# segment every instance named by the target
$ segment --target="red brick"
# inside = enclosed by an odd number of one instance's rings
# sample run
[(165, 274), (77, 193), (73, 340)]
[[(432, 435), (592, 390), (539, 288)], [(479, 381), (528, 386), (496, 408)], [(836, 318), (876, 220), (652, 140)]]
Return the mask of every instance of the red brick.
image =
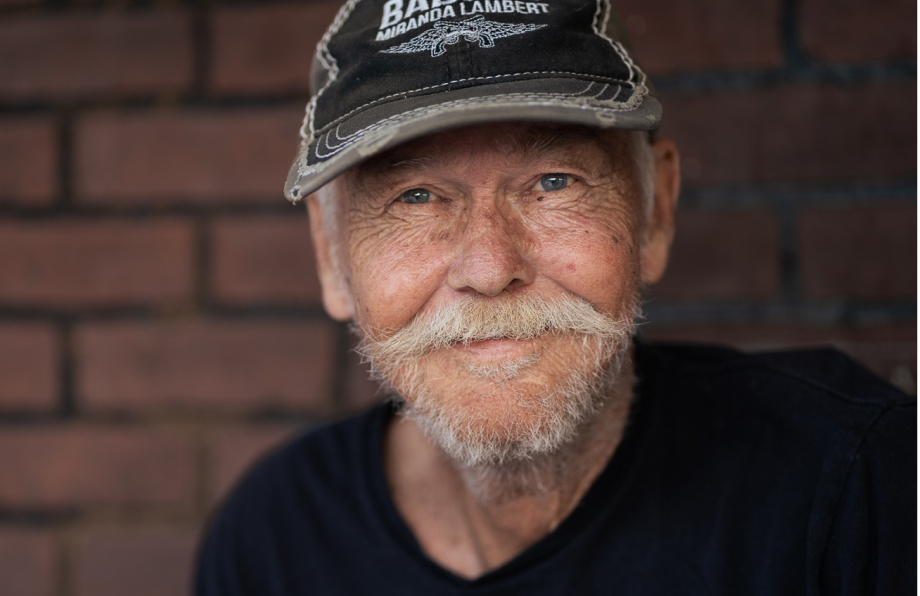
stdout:
[(39, 306), (60, 308), (99, 307), (126, 304), (169, 304), (188, 299), (193, 287), (193, 230), (189, 223), (173, 219), (155, 220), (142, 221), (96, 220), (79, 220), (40, 222), (0, 222), (0, 304), (18, 306)]
[(131, 204), (157, 202), (194, 201), (220, 204), (245, 201), (283, 201), (282, 191), (288, 168), (294, 159), (303, 112), (302, 105), (295, 108), (217, 111), (211, 112), (201, 110), (141, 112), (105, 112), (85, 116), (76, 125), (76, 144), (75, 189), (79, 201), (87, 203)]
[(18, 204), (32, 206), (46, 206), (52, 203), (59, 190), (57, 167), (58, 167), (57, 142), (54, 121), (48, 118), (32, 117), (21, 117), (16, 119), (6, 118), (0, 121), (0, 204)]
[(193, 72), (191, 21), (184, 12), (170, 12), (119, 14), (109, 12), (92, 14), (60, 14), (52, 16), (27, 16), (6, 18), (0, 24), (0, 99), (19, 101), (34, 99), (157, 93), (175, 93), (186, 89), (191, 83)]
[(43, 323), (10, 323), (0, 325), (0, 411), (50, 412), (55, 408), (60, 386), (59, 359), (60, 345), (58, 337), (52, 325)]
[(73, 569), (73, 595), (78, 596), (172, 596), (190, 593), (191, 579), (191, 567), (197, 542), (196, 532), (190, 529), (173, 527), (126, 527), (122, 528), (96, 528), (88, 530), (74, 540)]
[(2, 578), (2, 592), (4, 596), (51, 596), (55, 593), (56, 547), (52, 536), (48, 531), (5, 527), (0, 527), (0, 578)]
[(314, 265), (314, 259), (308, 221), (305, 213), (299, 210), (290, 217), (238, 217), (217, 219), (211, 230), (211, 243), (212, 266), (210, 270), (210, 289), (216, 300), (227, 304), (270, 303), (306, 305), (320, 305), (321, 295)]
[(779, 324), (718, 324), (704, 321), (696, 324), (672, 325), (656, 323), (654, 320), (643, 326), (643, 338), (654, 341), (726, 344), (745, 350), (769, 350), (823, 346), (831, 346), (844, 351), (883, 378), (910, 393), (916, 393), (917, 367), (916, 320), (873, 326), (835, 326)]
[(77, 371), (77, 389), (82, 406), (90, 410), (116, 410), (149, 411), (166, 408), (171, 409), (231, 411), (266, 410), (283, 408), (301, 411), (322, 408), (328, 404), (334, 365), (334, 327), (325, 321), (310, 322), (287, 320), (230, 322), (200, 321), (156, 324), (136, 323), (110, 323), (88, 324), (76, 333)]
[(737, 91), (666, 98), (663, 134), (675, 138), (682, 153), (684, 180), (690, 184), (779, 183), (789, 181), (814, 181), (900, 177), (914, 178), (916, 174), (916, 88), (912, 83), (879, 83), (861, 86), (799, 85), (750, 91)]
[(799, 220), (799, 236), (801, 260), (801, 286), (806, 298), (823, 300), (852, 298), (870, 300), (900, 299), (909, 300), (916, 298), (917, 278), (916, 228), (917, 214), (916, 204), (851, 208), (814, 208), (802, 211)]
[(668, 269), (660, 284), (653, 289), (656, 299), (684, 301), (726, 300), (731, 299), (768, 300), (777, 296), (780, 290), (780, 241), (778, 223), (774, 215), (764, 211), (723, 211), (679, 210), (677, 216), (677, 229)]
[(686, 2), (679, 0), (626, 0), (617, 3), (616, 7), (629, 36), (641, 65), (652, 75), (694, 69), (713, 69), (778, 66), (782, 59), (779, 22), (780, 18), (780, 0), (751, 0), (744, 2), (729, 0), (699, 0), (695, 2)]
[(866, 62), (902, 59), (907, 60), (916, 60), (916, 39), (917, 3), (913, 0), (803, 0), (801, 7), (801, 37), (805, 47), (813, 59), (834, 62)]
[(155, 428), (66, 425), (48, 426), (9, 427), (0, 429), (0, 477), (0, 509), (43, 509), (106, 506), (120, 507), (146, 505), (181, 507), (190, 507), (194, 488), (194, 450), (191, 441), (179, 433)]
[(341, 3), (325, 1), (310, 4), (236, 7), (219, 9), (213, 21), (212, 69), (209, 87), (218, 94), (250, 94), (307, 90), (313, 53), (325, 30), (332, 21)]
[(252, 464), (269, 450), (279, 445), (297, 431), (299, 427), (286, 424), (224, 427), (216, 430), (211, 434), (209, 442), (209, 496), (212, 503), (222, 499)]

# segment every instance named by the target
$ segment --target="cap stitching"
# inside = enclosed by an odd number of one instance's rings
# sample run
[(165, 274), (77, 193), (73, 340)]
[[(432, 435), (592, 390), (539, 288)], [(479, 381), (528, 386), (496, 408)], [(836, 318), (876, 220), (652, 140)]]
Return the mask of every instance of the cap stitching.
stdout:
[(301, 139), (307, 140), (315, 135), (314, 123), (316, 103), (320, 97), (338, 76), (339, 70), (337, 62), (328, 49), (328, 44), (331, 39), (341, 28), (360, 0), (349, 0), (338, 12), (331, 26), (326, 30), (317, 47), (317, 56), (319, 60), (327, 70), (329, 76), (325, 84), (311, 99), (307, 106), (303, 124), (300, 130)]
[(612, 42), (615, 48), (633, 74), (638, 74), (638, 85), (644, 86), (647, 78), (644, 72), (632, 59), (620, 42)]
[[(572, 94), (559, 93), (529, 94), (524, 93), (512, 95), (515, 97), (526, 97), (531, 96), (546, 97), (563, 95), (567, 97), (574, 98), (579, 97), (596, 98), (602, 95), (611, 84), (605, 83), (599, 92), (592, 95), (587, 95), (588, 90), (597, 83), (591, 81), (585, 89), (580, 92)], [(345, 137), (341, 137), (338, 133), (341, 127), (341, 123), (334, 128), (335, 139), (347, 142), (353, 137), (361, 134), (362, 130), (368, 130), (374, 126), (367, 127)], [(487, 99), (485, 98), (469, 98), (472, 99)], [(422, 110), (427, 107), (423, 107), (416, 110)], [(328, 133), (332, 133), (334, 131), (329, 129)], [(427, 106), (428, 109), (436, 106)], [(455, 102), (463, 101), (465, 100), (455, 100)], [(614, 97), (611, 101), (616, 99)], [(326, 145), (329, 146), (327, 141)], [(414, 113), (414, 111), (408, 113)], [(400, 116), (398, 114), (394, 116)], [(386, 120), (380, 122), (386, 122)]]
[[(327, 131), (326, 136), (326, 146), (330, 149), (334, 149), (339, 146), (333, 147), (329, 145), (328, 140), (333, 131), (336, 139), (344, 142), (341, 144), (349, 144), (349, 140), (360, 135), (366, 131), (372, 130), (378, 127), (382, 124), (409, 114), (413, 114), (430, 109), (435, 108), (439, 105), (450, 105), (465, 100), (455, 100), (452, 102), (447, 102), (443, 104), (435, 104), (431, 106), (423, 106), (410, 111), (394, 115), (386, 119), (377, 122), (344, 137), (340, 136), (338, 131), (341, 129), (341, 124), (335, 126), (335, 128)], [(556, 93), (532, 94), (522, 93), (512, 95), (515, 97), (551, 97), (563, 95), (567, 97), (585, 97), (585, 94), (596, 84), (592, 82), (580, 92), (574, 94)], [(599, 97), (609, 86), (609, 84), (605, 84), (600, 91), (589, 97)], [(479, 100), (487, 98), (470, 98), (470, 100)]]
[[(595, 14), (593, 22), (593, 27), (596, 34), (601, 38), (607, 41), (620, 57), (630, 72), (630, 82), (636, 76), (639, 85), (644, 85), (646, 80), (645, 74), (631, 58), (621, 43), (613, 41), (606, 33), (611, 10), (611, 6), (608, 0), (598, 0)], [(603, 11), (603, 18), (599, 28), (599, 21)]]
[[(564, 71), (527, 71), (518, 73), (505, 73), (505, 74), (463, 78), (398, 93), (393, 94), (376, 99), (357, 107), (345, 114), (326, 124), (323, 128), (334, 125), (347, 118), (356, 112), (380, 102), (400, 96), (445, 86), (456, 83), (479, 80), (484, 80), (516, 76), (541, 75), (556, 75), (560, 74), (567, 75), (593, 77), (599, 79), (605, 79), (606, 81), (625, 84), (634, 89), (636, 84), (628, 80), (624, 81), (587, 73), (579, 73)], [(314, 130), (313, 135), (316, 134)]]
[[(315, 150), (319, 148), (319, 141), (314, 152), (317, 158), (325, 160), (335, 155), (369, 134), (392, 122), (412, 116), (423, 115), (428, 112), (435, 112), (444, 110), (449, 106), (460, 104), (468, 105), (478, 103), (496, 103), (495, 98), (475, 98), (430, 106), (399, 114), (378, 122), (373, 125), (360, 130), (344, 138), (339, 136), (336, 129), (336, 138), (345, 142), (334, 146), (329, 145), (329, 140), (333, 131), (329, 131), (322, 136), (324, 143), (331, 152), (321, 155)], [(563, 100), (554, 101), (545, 95), (537, 94), (518, 94), (510, 97), (506, 96), (498, 103), (514, 103), (527, 106), (548, 106), (559, 105)], [(631, 109), (629, 105), (636, 105), (635, 96), (629, 100), (621, 102), (620, 108), (591, 106), (587, 105), (579, 106), (580, 109), (599, 112), (620, 109)], [(540, 99), (543, 101), (526, 101), (528, 98)]]
[[(329, 140), (333, 131), (327, 131), (323, 136), (322, 142), (330, 152), (321, 155), (318, 150), (321, 142), (318, 140), (313, 152), (318, 159), (325, 161), (344, 150), (372, 132), (392, 122), (426, 113), (441, 111), (456, 105), (467, 105), (479, 103), (516, 103), (527, 106), (553, 106), (566, 102), (562, 100), (554, 100), (552, 96), (564, 94), (516, 94), (504, 96), (500, 99), (494, 97), (486, 98), (471, 98), (427, 106), (392, 116), (355, 132), (345, 137), (340, 137), (336, 129), (336, 138), (345, 142), (335, 146), (329, 145)], [(641, 98), (645, 96), (646, 88), (640, 87), (630, 99), (624, 102), (609, 102), (622, 104), (619, 108), (584, 105), (578, 108), (591, 111), (610, 111), (616, 109), (630, 109), (641, 103)], [(528, 101), (531, 97), (535, 101)]]

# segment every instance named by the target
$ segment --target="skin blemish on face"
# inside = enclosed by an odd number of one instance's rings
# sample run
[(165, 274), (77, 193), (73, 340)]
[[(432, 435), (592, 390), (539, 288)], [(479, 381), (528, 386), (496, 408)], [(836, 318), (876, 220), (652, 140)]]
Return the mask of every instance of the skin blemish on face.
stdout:
[(536, 198), (537, 201), (541, 201), (545, 198), (541, 196)]
[(565, 270), (572, 272), (573, 270), (574, 272), (576, 268), (574, 264), (575, 263), (568, 263), (565, 268), (567, 269)]
[(617, 236), (613, 236), (612, 239), (614, 243), (618, 245), (620, 242), (619, 238)]

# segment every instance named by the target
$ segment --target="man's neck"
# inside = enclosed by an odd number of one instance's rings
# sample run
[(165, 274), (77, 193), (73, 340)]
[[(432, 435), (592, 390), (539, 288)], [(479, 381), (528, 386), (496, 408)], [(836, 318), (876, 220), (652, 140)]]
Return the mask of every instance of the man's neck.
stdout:
[(553, 531), (575, 508), (612, 456), (620, 442), (632, 399), (632, 374), (628, 363), (624, 368), (611, 397), (596, 417), (584, 427), (576, 440), (560, 453), (530, 461), (503, 466), (461, 467), (449, 460), (421, 432), (410, 419), (396, 418), (387, 430), (384, 448), (386, 477), (397, 508), (427, 555), (443, 567), (460, 576), (474, 578), (502, 565)]

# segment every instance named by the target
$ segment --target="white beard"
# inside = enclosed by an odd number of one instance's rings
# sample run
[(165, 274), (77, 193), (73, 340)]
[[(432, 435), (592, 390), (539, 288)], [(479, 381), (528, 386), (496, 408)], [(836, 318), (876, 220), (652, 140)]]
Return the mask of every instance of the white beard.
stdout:
[[(522, 296), (505, 300), (465, 298), (432, 315), (417, 318), (387, 339), (371, 340), (365, 332), (361, 351), (371, 363), (376, 377), (395, 391), (402, 410), (447, 457), (464, 469), (488, 467), (518, 470), (516, 478), (537, 477), (526, 470), (572, 443), (585, 425), (593, 420), (608, 401), (628, 353), (633, 330), (637, 300), (630, 303), (627, 316), (616, 319), (600, 313), (584, 300), (567, 295), (552, 301)], [(465, 375), (477, 389), (475, 394), (464, 395), (462, 390), (447, 395), (442, 377), (432, 378), (430, 358), (434, 351), (450, 349), (451, 344), (499, 338), (534, 339), (548, 334), (563, 344), (550, 353), (535, 354), (494, 363), (477, 364), (463, 363), (454, 372)], [(553, 371), (551, 384), (527, 382), (528, 370), (538, 367)]]

